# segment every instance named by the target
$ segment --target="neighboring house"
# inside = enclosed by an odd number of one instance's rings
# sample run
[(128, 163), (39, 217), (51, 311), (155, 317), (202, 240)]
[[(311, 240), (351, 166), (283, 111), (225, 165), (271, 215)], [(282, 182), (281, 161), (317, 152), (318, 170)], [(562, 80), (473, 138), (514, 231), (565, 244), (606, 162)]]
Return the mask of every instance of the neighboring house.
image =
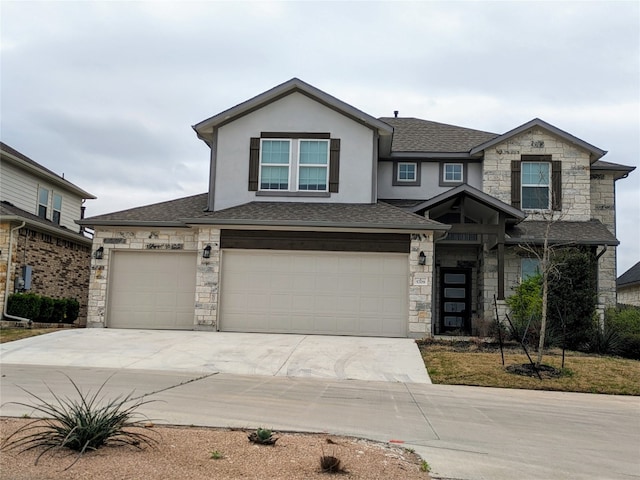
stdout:
[(203, 194), (90, 218), (78, 223), (95, 227), (93, 271), (90, 287), (88, 326), (416, 337), (450, 332), (476, 333), (495, 316), (494, 297), (501, 312), (513, 286), (536, 269), (536, 263), (518, 245), (540, 245), (547, 215), (555, 214), (550, 242), (582, 245), (598, 258), (599, 308), (616, 302), (615, 182), (634, 168), (601, 161), (605, 152), (537, 118), (502, 135), (411, 118), (375, 118), (295, 78), (194, 126), (197, 136), (210, 147), (209, 191)]
[(640, 262), (638, 262), (624, 273), (617, 279), (617, 300), (619, 304), (631, 305), (640, 307)]
[(6, 320), (5, 309), (7, 296), (15, 292), (31, 292), (54, 298), (76, 298), (80, 304), (79, 322), (84, 323), (86, 316), (92, 240), (82, 233), (82, 229), (75, 222), (83, 217), (85, 199), (95, 199), (96, 197), (78, 187), (4, 143), (0, 143), (0, 290), (0, 310)]

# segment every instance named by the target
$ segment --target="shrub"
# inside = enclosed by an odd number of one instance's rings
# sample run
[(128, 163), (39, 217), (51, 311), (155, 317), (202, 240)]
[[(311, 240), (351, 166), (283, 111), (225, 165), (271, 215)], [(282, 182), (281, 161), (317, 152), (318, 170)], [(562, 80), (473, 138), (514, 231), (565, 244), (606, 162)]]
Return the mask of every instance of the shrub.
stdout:
[(7, 307), (7, 312), (8, 314), (32, 320), (36, 320), (40, 314), (41, 296), (31, 293), (17, 293), (9, 296)]
[(273, 432), (269, 429), (259, 428), (255, 431), (248, 435), (248, 438), (251, 442), (260, 444), (269, 445), (275, 445), (278, 438), (273, 436)]
[(612, 351), (599, 353), (610, 353), (620, 355), (628, 358), (640, 360), (640, 308), (631, 306), (618, 306), (620, 307), (607, 309), (605, 313), (605, 319), (604, 332), (610, 331), (615, 332), (617, 339), (617, 347)]
[(528, 278), (518, 285), (515, 289), (515, 293), (506, 299), (507, 304), (511, 310), (513, 329), (510, 333), (514, 340), (534, 345), (538, 345), (542, 307), (542, 292), (541, 275), (536, 275)]
[(18, 402), (10, 402), (36, 411), (47, 417), (30, 422), (19, 429), (7, 438), (1, 447), (10, 450), (17, 449), (21, 453), (36, 449), (42, 449), (35, 462), (36, 464), (43, 455), (53, 450), (66, 448), (78, 452), (77, 458), (67, 469), (77, 462), (84, 452), (97, 449), (108, 443), (116, 445), (129, 445), (140, 449), (142, 444), (152, 446), (158, 443), (156, 439), (138, 430), (145, 428), (140, 421), (134, 419), (136, 410), (142, 405), (151, 402), (132, 397), (132, 393), (104, 402), (101, 393), (109, 378), (104, 382), (94, 394), (84, 394), (73, 380), (67, 376), (79, 398), (61, 398), (49, 389), (56, 401), (49, 402), (21, 387), (19, 387), (39, 403), (30, 404)]
[(37, 321), (46, 323), (50, 322), (53, 313), (54, 307), (54, 299), (47, 297), (41, 297), (41, 300), (39, 313)]
[(78, 300), (71, 298), (66, 298), (66, 316), (65, 323), (72, 323), (78, 318), (80, 306)]
[(53, 299), (53, 312), (51, 317), (51, 321), (57, 323), (61, 323), (65, 321), (67, 307), (67, 303), (65, 299)]

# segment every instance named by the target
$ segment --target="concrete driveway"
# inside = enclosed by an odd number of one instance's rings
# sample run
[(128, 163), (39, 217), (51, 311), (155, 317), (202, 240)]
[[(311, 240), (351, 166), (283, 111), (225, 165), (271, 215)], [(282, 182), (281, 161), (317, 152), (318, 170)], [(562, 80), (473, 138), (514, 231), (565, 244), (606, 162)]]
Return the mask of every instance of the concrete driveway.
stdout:
[(114, 329), (72, 329), (7, 343), (0, 345), (0, 362), (4, 365), (35, 365), (186, 372), (298, 377), (415, 383), (431, 383), (415, 341), (411, 339), (270, 334)]

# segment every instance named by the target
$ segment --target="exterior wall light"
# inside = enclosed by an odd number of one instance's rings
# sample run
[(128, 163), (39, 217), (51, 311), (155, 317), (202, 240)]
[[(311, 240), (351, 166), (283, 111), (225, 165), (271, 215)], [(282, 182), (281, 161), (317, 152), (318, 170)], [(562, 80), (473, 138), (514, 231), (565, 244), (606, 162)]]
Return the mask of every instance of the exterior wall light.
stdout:
[(101, 247), (96, 250), (94, 254), (94, 258), (98, 260), (99, 260), (103, 259), (104, 251), (104, 247), (101, 246)]
[(425, 265), (426, 263), (426, 256), (424, 252), (422, 250), (419, 255), (419, 262), (418, 260), (419, 265)]
[(211, 245), (208, 245), (204, 248), (202, 257), (206, 259), (210, 258), (211, 253), (211, 249), (212, 249)]

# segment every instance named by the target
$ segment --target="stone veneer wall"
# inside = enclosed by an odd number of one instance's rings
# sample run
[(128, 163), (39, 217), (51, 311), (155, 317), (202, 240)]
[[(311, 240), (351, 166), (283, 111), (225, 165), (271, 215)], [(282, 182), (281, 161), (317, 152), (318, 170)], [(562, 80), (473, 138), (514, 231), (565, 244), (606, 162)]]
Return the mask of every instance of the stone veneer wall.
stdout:
[(7, 261), (9, 257), (9, 238), (11, 225), (7, 222), (0, 225), (0, 248), (2, 252), (0, 258), (0, 311), (4, 311), (4, 296), (7, 278), (9, 282), (9, 292), (13, 294), (15, 277), (22, 275), (21, 269), (23, 265), (32, 266), (31, 288), (30, 292), (54, 298), (75, 298), (80, 304), (79, 316), (77, 322), (80, 326), (85, 324), (87, 315), (87, 305), (90, 265), (90, 245), (81, 242), (76, 242), (47, 233), (24, 227), (14, 233), (12, 259), (11, 263), (12, 271), (7, 275)]
[(197, 231), (184, 228), (148, 230), (136, 229), (112, 228), (114, 229), (96, 229), (94, 234), (93, 253), (102, 246), (104, 249), (103, 258), (99, 260), (91, 257), (91, 273), (89, 287), (87, 327), (106, 327), (106, 303), (108, 282), (109, 264), (111, 253), (115, 250), (176, 250), (195, 251), (198, 243), (196, 239)]
[[(588, 221), (591, 217), (590, 182), (590, 166), (589, 153), (563, 141), (540, 128), (535, 127), (529, 130), (485, 151), (483, 166), (483, 191), (488, 194), (499, 199), (507, 204), (511, 204), (511, 175), (510, 166), (512, 160), (520, 160), (522, 155), (552, 155), (552, 160), (562, 161), (562, 221)], [(543, 219), (541, 215), (532, 213), (528, 216), (530, 220)]]
[(619, 288), (617, 294), (618, 303), (627, 305), (631, 305), (640, 307), (640, 285), (631, 285), (633, 286), (623, 287)]
[[(427, 234), (412, 234), (411, 241), (409, 259), (409, 321), (408, 336), (418, 338), (433, 335), (432, 324), (433, 307), (432, 303), (434, 283), (434, 250), (433, 233)], [(426, 265), (419, 265), (419, 255), (422, 250), (426, 257)]]
[(209, 260), (202, 258), (202, 255), (198, 255), (196, 286), (196, 304), (195, 317), (196, 329), (201, 330), (216, 330), (218, 326), (219, 277), (220, 273), (220, 230), (215, 228), (201, 228), (198, 235), (198, 251), (203, 251), (205, 247), (211, 246), (211, 252)]

